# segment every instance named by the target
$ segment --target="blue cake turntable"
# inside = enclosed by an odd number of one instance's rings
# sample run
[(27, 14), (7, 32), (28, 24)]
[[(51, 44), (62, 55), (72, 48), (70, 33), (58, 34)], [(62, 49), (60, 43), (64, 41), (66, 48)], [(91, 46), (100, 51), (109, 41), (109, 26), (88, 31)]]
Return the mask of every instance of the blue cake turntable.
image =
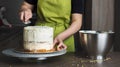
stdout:
[(49, 52), (43, 53), (29, 53), (16, 50), (12, 48), (10, 49), (6, 49), (2, 51), (3, 54), (11, 57), (16, 57), (22, 60), (26, 60), (25, 61), (30, 59), (41, 60), (45, 60), (50, 57), (54, 57), (62, 55), (64, 55), (67, 51), (64, 49), (60, 51)]

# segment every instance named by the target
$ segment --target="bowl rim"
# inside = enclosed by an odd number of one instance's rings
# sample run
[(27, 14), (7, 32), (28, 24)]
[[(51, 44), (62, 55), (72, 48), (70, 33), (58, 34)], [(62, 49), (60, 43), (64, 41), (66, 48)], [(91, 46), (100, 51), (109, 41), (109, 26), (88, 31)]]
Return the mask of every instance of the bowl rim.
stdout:
[(114, 34), (114, 32), (112, 31), (103, 31), (91, 30), (80, 30), (79, 33), (90, 34)]

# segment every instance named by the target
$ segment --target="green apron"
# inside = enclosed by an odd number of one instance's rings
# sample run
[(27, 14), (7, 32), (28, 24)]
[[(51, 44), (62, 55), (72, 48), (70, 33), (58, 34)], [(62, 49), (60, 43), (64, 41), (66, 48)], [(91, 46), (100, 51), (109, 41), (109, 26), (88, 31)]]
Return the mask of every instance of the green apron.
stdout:
[[(36, 25), (43, 26), (49, 26), (54, 28), (54, 37), (58, 35), (58, 34), (62, 32), (68, 28), (70, 23), (71, 9), (71, 0), (38, 0), (37, 7), (37, 12), (38, 16), (37, 20), (38, 19), (36, 23)], [(64, 39), (64, 43), (68, 46), (67, 47), (68, 52), (73, 52), (74, 50), (74, 40), (72, 35), (71, 37), (70, 37), (65, 40)]]

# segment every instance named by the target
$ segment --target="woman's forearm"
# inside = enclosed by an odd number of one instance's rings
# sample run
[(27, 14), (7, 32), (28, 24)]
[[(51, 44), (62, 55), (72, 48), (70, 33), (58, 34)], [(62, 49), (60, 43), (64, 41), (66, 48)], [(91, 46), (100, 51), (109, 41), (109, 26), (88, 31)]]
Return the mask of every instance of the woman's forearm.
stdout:
[(75, 33), (80, 30), (82, 23), (82, 14), (75, 13), (73, 14), (72, 15), (72, 19), (71, 24), (68, 29), (63, 32), (57, 36), (61, 37), (62, 40), (64, 40)]

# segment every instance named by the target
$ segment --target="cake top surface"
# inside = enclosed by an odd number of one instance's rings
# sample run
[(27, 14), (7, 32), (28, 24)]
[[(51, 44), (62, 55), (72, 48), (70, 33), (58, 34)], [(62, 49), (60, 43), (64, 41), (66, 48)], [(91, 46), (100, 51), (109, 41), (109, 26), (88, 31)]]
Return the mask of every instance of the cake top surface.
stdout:
[(31, 30), (42, 29), (53, 30), (53, 28), (48, 26), (28, 26), (23, 28), (26, 30)]

